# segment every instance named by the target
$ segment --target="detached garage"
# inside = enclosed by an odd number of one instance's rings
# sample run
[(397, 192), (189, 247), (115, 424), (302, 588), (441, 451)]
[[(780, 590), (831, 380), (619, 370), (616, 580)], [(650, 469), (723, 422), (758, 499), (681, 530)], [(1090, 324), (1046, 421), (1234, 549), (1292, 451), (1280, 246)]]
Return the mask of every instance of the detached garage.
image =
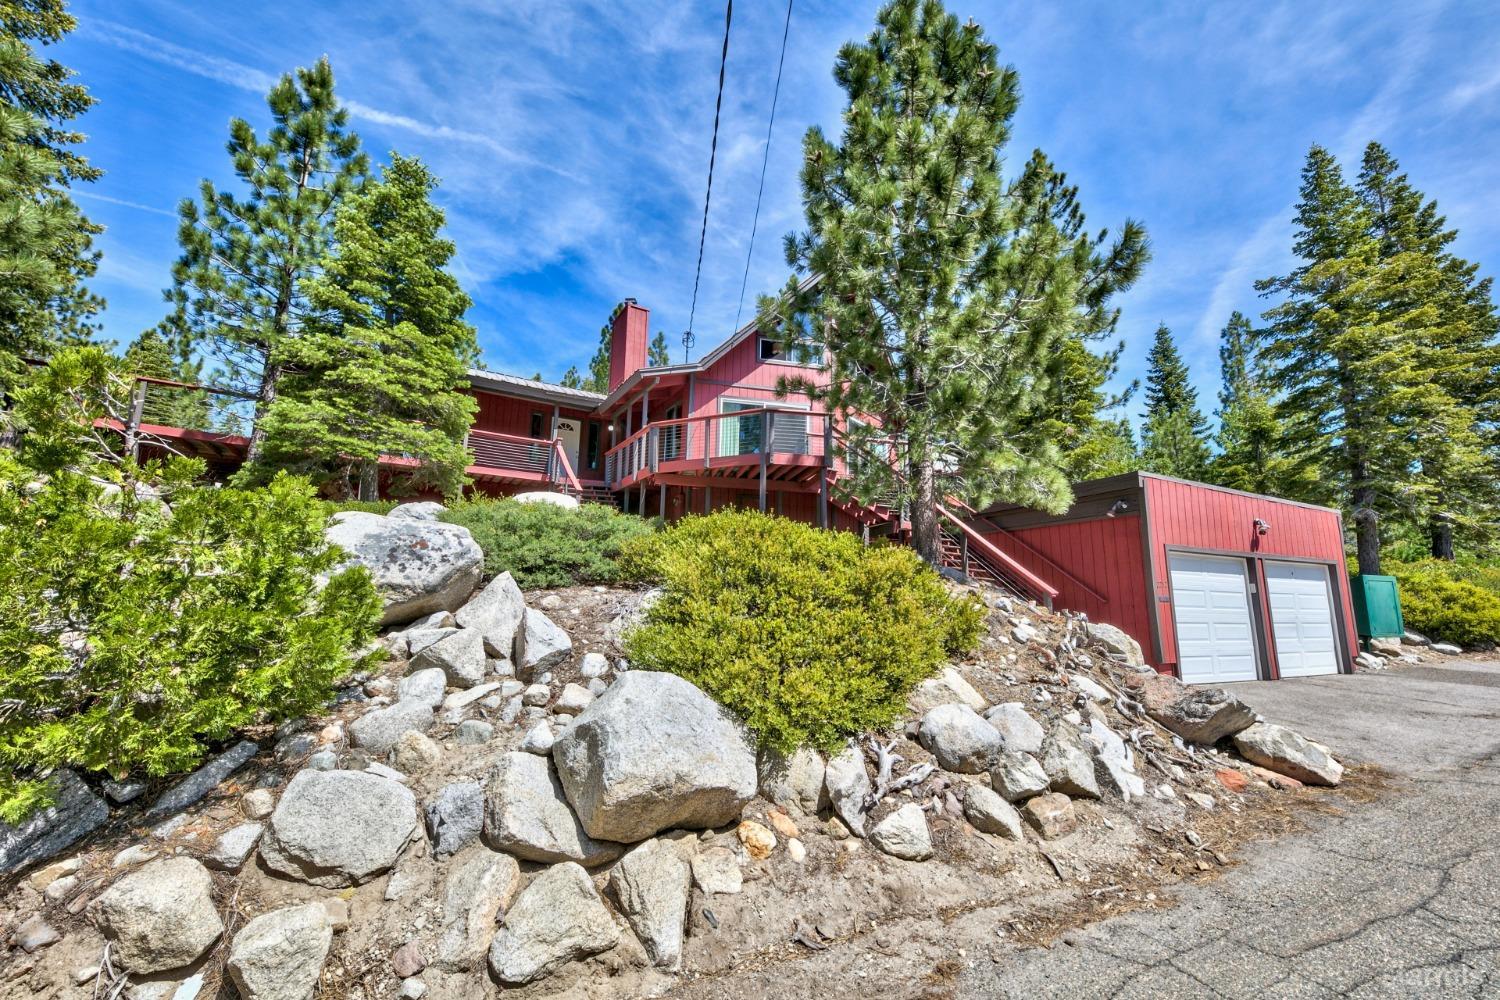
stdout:
[(1357, 646), (1339, 511), (1143, 472), (1076, 484), (1074, 505), (1060, 516), (1002, 504), (976, 515), (971, 523), (988, 541), (1059, 591), (1054, 605), (1085, 612), (1091, 620), (1114, 624), (1136, 638), (1151, 664), (1192, 684), (1320, 675), (1351, 670)]

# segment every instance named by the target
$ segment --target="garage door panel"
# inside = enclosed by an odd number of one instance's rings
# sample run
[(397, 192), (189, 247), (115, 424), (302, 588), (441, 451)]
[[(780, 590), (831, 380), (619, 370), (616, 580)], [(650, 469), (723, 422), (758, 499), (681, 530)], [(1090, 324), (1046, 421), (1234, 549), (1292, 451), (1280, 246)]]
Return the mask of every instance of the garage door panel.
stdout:
[(1310, 676), (1336, 673), (1339, 669), (1332, 591), (1327, 567), (1322, 565), (1266, 561), (1265, 566), (1268, 605), (1270, 609), (1279, 672), (1282, 677)]
[(1169, 567), (1172, 585), (1179, 667), (1183, 680), (1189, 683), (1219, 683), (1254, 679), (1258, 676), (1257, 661), (1244, 560), (1174, 553), (1170, 558)]

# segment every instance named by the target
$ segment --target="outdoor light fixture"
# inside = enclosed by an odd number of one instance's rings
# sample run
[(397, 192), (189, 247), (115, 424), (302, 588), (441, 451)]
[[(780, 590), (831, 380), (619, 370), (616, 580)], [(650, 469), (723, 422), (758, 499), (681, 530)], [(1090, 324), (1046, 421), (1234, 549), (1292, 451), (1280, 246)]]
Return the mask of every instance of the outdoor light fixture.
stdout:
[(1256, 518), (1253, 523), (1258, 534), (1262, 536), (1268, 534), (1270, 527), (1269, 523), (1262, 519)]
[(1106, 513), (1106, 516), (1113, 518), (1118, 514), (1129, 510), (1129, 504), (1125, 499), (1121, 498), (1114, 501)]

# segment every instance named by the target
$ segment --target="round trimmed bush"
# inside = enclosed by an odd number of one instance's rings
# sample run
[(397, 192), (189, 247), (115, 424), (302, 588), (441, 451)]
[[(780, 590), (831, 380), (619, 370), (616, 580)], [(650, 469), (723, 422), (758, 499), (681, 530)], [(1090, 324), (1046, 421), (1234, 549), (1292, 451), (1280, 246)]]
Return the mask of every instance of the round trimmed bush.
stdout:
[(635, 578), (660, 582), (665, 590), (639, 627), (626, 636), (627, 652), (636, 668), (668, 671), (688, 679), (741, 717), (764, 745), (788, 752), (805, 743), (830, 751), (852, 734), (888, 726), (901, 715), (909, 692), (953, 656), (976, 644), (985, 612), (981, 601), (951, 597), (939, 576), (907, 548), (888, 545), (865, 547), (857, 537), (754, 512), (728, 511), (683, 520), (665, 533), (628, 542), (620, 559), (626, 572)]

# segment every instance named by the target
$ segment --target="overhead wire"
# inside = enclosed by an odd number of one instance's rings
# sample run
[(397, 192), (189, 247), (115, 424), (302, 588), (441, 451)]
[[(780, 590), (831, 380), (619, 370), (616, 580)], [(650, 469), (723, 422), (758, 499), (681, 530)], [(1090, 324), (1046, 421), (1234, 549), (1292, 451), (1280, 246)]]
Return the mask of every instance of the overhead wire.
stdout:
[(732, 0), (727, 0), (723, 41), (713, 128), (703, 217), (688, 328), (685, 338), (692, 336), (696, 310), (696, 301), (698, 296), (710, 206), (718, 135), (727, 62), (733, 4)]
[(770, 148), (789, 32), (790, 19), (794, 0), (788, 0), (780, 52), (763, 153), (763, 160), (757, 194), (741, 291), (733, 330), (739, 330), (758, 226), (758, 216), (761, 206)]

